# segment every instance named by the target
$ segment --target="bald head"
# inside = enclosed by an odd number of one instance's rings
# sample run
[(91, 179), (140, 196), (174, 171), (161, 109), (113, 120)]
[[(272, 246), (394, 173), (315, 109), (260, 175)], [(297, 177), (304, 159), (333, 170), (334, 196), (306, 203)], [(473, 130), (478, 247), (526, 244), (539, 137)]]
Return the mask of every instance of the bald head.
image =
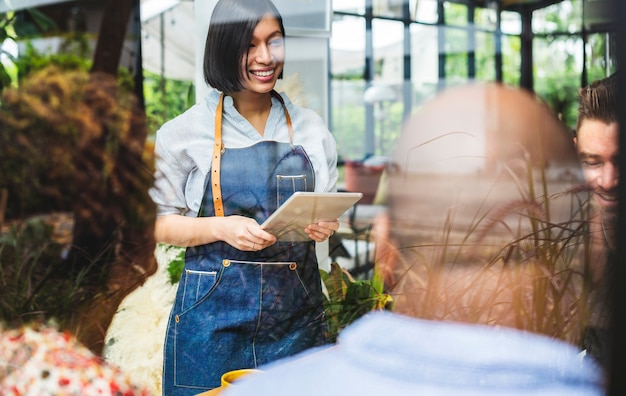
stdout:
[[(393, 154), (393, 168), (389, 174), (389, 241), (386, 249), (381, 242), (379, 260), (395, 298), (397, 311), (420, 317), (512, 326), (549, 333), (569, 331), (559, 318), (567, 308), (556, 301), (559, 294), (539, 290), (540, 285), (553, 284), (576, 300), (578, 282), (562, 280), (562, 275), (582, 263), (576, 258), (581, 246), (583, 217), (576, 203), (576, 186), (583, 181), (573, 143), (564, 126), (547, 107), (525, 91), (493, 84), (464, 86), (446, 91), (424, 105), (406, 122)], [(546, 307), (554, 320), (541, 323), (530, 319), (539, 305)]]

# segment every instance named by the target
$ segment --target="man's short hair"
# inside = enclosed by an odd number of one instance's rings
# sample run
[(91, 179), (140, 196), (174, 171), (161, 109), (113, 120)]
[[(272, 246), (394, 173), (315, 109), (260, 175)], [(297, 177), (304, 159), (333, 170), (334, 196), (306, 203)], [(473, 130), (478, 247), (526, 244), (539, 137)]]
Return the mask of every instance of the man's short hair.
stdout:
[(598, 80), (587, 86), (579, 89), (578, 94), (579, 101), (578, 118), (576, 132), (579, 130), (581, 125), (584, 120), (598, 120), (608, 124), (618, 121), (616, 110), (617, 100), (616, 89), (617, 77), (614, 75)]

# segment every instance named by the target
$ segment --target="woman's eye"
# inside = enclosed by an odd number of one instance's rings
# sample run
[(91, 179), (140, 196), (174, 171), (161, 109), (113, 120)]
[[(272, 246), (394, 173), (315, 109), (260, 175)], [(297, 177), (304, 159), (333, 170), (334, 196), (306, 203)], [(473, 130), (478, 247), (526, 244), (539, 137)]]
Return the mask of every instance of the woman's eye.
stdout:
[(283, 39), (282, 38), (278, 39), (270, 40), (269, 45), (273, 47), (282, 46), (283, 44)]

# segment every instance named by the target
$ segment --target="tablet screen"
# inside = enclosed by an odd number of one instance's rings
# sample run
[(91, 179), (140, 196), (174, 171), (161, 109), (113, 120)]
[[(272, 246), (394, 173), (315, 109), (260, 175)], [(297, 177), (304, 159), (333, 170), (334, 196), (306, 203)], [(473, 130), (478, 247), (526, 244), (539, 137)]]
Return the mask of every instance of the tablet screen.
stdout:
[(359, 192), (328, 192), (324, 193), (306, 192), (296, 192), (279, 207), (261, 226), (263, 229), (277, 237), (279, 241), (304, 241), (311, 240), (303, 230), (307, 225), (323, 221), (332, 221), (336, 220), (356, 203), (364, 195)]

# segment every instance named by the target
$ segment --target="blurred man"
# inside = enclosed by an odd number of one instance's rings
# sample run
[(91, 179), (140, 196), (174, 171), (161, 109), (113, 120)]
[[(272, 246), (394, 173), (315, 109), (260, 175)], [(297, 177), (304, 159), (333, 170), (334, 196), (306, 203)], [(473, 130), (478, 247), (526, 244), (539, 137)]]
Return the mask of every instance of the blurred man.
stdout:
[(579, 90), (579, 113), (575, 141), (586, 181), (591, 190), (592, 195), (591, 202), (601, 226), (602, 236), (607, 246), (612, 248), (614, 244), (612, 240), (613, 225), (617, 218), (619, 174), (619, 166), (618, 162), (619, 150), (618, 140), (619, 128), (616, 108), (615, 75), (596, 81), (590, 85)]
[(312, 395), (322, 393), (328, 395), (602, 395), (601, 373), (593, 361), (580, 357), (580, 333), (586, 322), (587, 301), (584, 295), (584, 220), (574, 184), (583, 182), (576, 153), (562, 123), (537, 99), (523, 91), (498, 85), (473, 85), (451, 89), (425, 104), (405, 125), (393, 155), (393, 164), (388, 174), (388, 212), (375, 223), (377, 265), (394, 299), (393, 312), (373, 312), (341, 331), (337, 344), (261, 368), (265, 372), (251, 377), (224, 391), (224, 395)]
[(589, 228), (591, 237), (591, 258), (593, 262), (595, 307), (590, 329), (586, 333), (584, 344), (587, 352), (604, 365), (607, 365), (607, 341), (609, 289), (607, 280), (611, 279), (611, 265), (612, 255), (615, 248), (615, 228), (618, 216), (619, 154), (618, 137), (619, 133), (618, 116), (616, 112), (617, 99), (616, 88), (617, 75), (612, 76), (599, 80), (579, 90), (579, 108), (575, 142), (586, 182), (591, 195), (590, 201), (591, 207)]

